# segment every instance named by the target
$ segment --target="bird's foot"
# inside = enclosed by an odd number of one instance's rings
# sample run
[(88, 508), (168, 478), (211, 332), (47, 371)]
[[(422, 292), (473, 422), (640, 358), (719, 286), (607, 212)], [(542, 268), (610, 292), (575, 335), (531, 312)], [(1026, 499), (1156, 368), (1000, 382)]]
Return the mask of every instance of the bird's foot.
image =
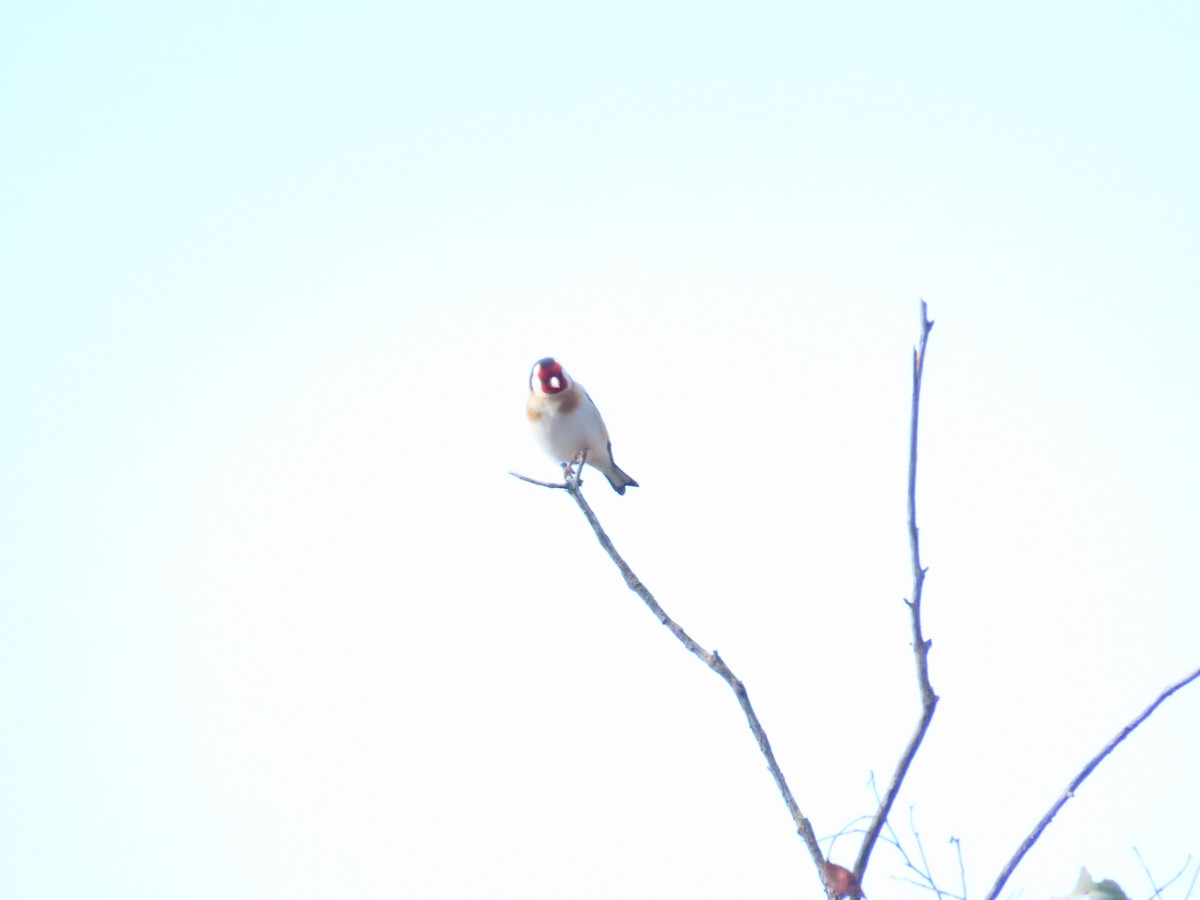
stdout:
[(572, 461), (562, 463), (564, 476), (564, 483), (578, 487), (582, 484), (582, 471), (587, 458), (587, 450), (585, 449), (576, 454)]

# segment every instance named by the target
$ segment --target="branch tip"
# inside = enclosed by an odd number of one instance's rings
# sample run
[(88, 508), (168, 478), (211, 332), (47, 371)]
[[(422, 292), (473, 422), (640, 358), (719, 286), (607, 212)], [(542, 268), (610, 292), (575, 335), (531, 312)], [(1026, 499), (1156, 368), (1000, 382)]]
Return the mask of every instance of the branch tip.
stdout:
[(938, 699), (929, 680), (928, 654), (931, 643), (924, 638), (920, 612), (925, 569), (921, 563), (916, 508), (918, 430), (921, 388), (926, 348), (932, 323), (928, 318), (926, 301), (920, 299), (921, 329), (919, 340), (913, 351), (913, 377), (910, 422), (907, 491), (907, 526), (913, 576), (912, 595), (904, 601), (910, 612), (912, 637), (910, 644), (914, 653), (922, 711), (915, 730), (898, 762), (891, 782), (864, 837), (853, 872), (860, 885), (863, 881), (872, 850), (886, 822), (904, 779), (930, 725)]
[(560, 483), (546, 482), (509, 470), (508, 474), (522, 481), (535, 485), (551, 489), (571, 490), (570, 484), (566, 482)]

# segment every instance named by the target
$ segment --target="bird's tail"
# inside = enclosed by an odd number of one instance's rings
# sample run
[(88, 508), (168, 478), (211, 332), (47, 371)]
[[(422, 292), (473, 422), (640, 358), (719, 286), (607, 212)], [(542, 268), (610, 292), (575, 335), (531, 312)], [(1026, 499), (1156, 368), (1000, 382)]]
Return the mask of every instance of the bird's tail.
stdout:
[(597, 466), (598, 470), (603, 473), (615, 491), (619, 494), (624, 495), (627, 487), (637, 487), (640, 485), (635, 480), (617, 466), (611, 459), (611, 452), (610, 454), (609, 466), (603, 467)]

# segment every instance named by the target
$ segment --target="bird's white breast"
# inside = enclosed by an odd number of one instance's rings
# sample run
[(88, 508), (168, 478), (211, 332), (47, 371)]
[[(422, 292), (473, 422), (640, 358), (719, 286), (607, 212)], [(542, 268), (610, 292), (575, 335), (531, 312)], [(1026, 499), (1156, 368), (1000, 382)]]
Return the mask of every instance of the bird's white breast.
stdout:
[(552, 403), (543, 404), (541, 417), (533, 425), (535, 436), (542, 447), (553, 458), (561, 462), (570, 462), (585, 448), (592, 458), (606, 453), (608, 441), (604, 424), (596, 407), (582, 390), (576, 387), (582, 395), (578, 406), (563, 415), (558, 412), (558, 404)]

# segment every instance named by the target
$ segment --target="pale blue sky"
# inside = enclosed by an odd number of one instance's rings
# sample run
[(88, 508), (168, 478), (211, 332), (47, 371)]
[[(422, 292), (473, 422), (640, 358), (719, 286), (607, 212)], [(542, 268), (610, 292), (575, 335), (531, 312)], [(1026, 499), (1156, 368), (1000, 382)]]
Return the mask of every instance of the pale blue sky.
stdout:
[[(1200, 660), (1200, 349), (1200, 13), (1194, 4), (625, 4), (312, 4), (10, 4), (0, 14), (0, 497), (0, 722), (0, 896), (16, 898), (475, 898), (820, 896), (811, 868), (728, 689), (672, 641), (624, 587), (567, 497), (514, 482), (509, 467), (550, 478), (521, 414), (530, 363), (557, 354), (602, 407), (620, 464), (643, 485), (620, 499), (596, 476), (586, 490), (618, 546), (669, 611), (745, 680), (801, 806), (824, 836), (871, 810), (867, 773), (888, 774), (918, 712), (903, 598), (910, 589), (903, 505), (910, 356), (923, 296), (935, 321), (927, 373), (920, 495), (932, 677), (943, 701), (897, 811), (900, 834), (911, 804), (943, 886), (958, 886), (949, 836), (962, 839), (970, 896), (977, 897), (1082, 763), (1164, 687)], [(1029, 899), (1068, 893), (1082, 864), (1147, 896), (1134, 844), (1162, 879), (1199, 851), (1200, 690), (1175, 697), (1085, 784), (1009, 884)], [(878, 849), (866, 889), (873, 897), (905, 895), (895, 854)], [(856, 848), (843, 838), (833, 858), (849, 865)]]

